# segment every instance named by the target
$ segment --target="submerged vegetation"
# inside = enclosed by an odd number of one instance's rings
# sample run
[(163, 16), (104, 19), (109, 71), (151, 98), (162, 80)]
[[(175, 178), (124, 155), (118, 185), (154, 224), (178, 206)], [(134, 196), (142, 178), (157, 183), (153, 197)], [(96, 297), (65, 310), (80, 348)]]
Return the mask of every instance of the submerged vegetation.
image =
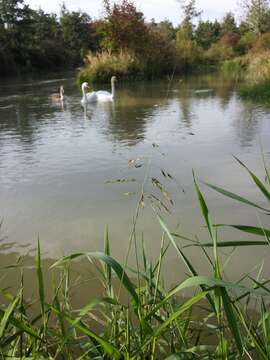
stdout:
[[(149, 260), (144, 247), (144, 241), (140, 245), (136, 234), (136, 222), (140, 212), (148, 200), (164, 210), (161, 201), (144, 193), (143, 186), (139, 199), (126, 258), (122, 265), (111, 255), (109, 235), (107, 228), (104, 237), (105, 247), (103, 253), (99, 252), (74, 253), (57, 261), (51, 268), (53, 275), (53, 294), (49, 300), (46, 296), (40, 246), (38, 241), (35, 269), (38, 287), (39, 309), (37, 313), (32, 309), (35, 304), (33, 299), (27, 300), (24, 293), (25, 269), (19, 260), (17, 264), (0, 269), (5, 272), (16, 268), (21, 270), (21, 287), (15, 295), (7, 289), (1, 289), (1, 295), (7, 305), (0, 305), (0, 353), (3, 358), (42, 359), (176, 359), (270, 359), (269, 344), (270, 339), (269, 316), (269, 279), (261, 279), (262, 268), (258, 269), (258, 277), (248, 274), (234, 283), (226, 279), (222, 257), (220, 253), (221, 248), (231, 248), (255, 246), (269, 247), (270, 229), (261, 227), (242, 225), (224, 225), (254, 236), (253, 240), (229, 241), (220, 241), (218, 237), (218, 226), (213, 224), (206, 202), (195, 177), (194, 178), (195, 189), (210, 241), (205, 243), (187, 237), (180, 233), (171, 232), (160, 215), (157, 215), (157, 225), (161, 228), (160, 251), (157, 261)], [(71, 292), (71, 263), (82, 258), (86, 259), (91, 267), (95, 266), (102, 288), (100, 296), (91, 298), (87, 304), (79, 309), (73, 306)], [(179, 265), (184, 263), (188, 276), (169, 290), (162, 278), (162, 271), (168, 248), (173, 247), (179, 259)], [(187, 245), (199, 248), (209, 264), (210, 276), (202, 276), (188, 257), (186, 250)], [(261, 180), (240, 161), (236, 159), (247, 172), (260, 192), (264, 195), (266, 203), (270, 203), (270, 174), (264, 159), (265, 181)], [(266, 205), (262, 206), (227, 190), (210, 184), (204, 184), (213, 190), (234, 200), (249, 206), (270, 216), (270, 208)], [(172, 205), (173, 202), (159, 180), (155, 178), (148, 178)], [(133, 246), (135, 255), (135, 268), (129, 268), (129, 254)], [(192, 295), (187, 298), (182, 296), (188, 288)], [(252, 303), (257, 304), (255, 313), (249, 310)], [(162, 176), (172, 178), (171, 175), (162, 170)], [(183, 273), (178, 277), (183, 278)]]

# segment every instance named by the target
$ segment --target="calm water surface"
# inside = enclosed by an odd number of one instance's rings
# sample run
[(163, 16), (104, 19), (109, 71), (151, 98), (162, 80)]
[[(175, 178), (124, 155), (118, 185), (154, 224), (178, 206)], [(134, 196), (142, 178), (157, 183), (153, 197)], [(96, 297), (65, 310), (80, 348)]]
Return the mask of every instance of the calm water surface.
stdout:
[[(209, 75), (181, 80), (176, 79), (168, 90), (167, 81), (143, 83), (118, 84), (116, 103), (93, 105), (84, 110), (80, 103), (81, 93), (74, 79), (69, 77), (46, 80), (2, 82), (0, 88), (0, 215), (3, 220), (2, 235), (3, 253), (14, 252), (25, 254), (26, 249), (35, 247), (37, 236), (41, 240), (44, 256), (53, 258), (78, 250), (103, 250), (103, 226), (109, 225), (113, 253), (119, 258), (125, 255), (140, 189), (146, 173), (162, 182), (175, 203), (173, 207), (149, 179), (145, 185), (145, 191), (163, 200), (173, 215), (162, 213), (171, 228), (189, 236), (198, 236), (203, 240), (207, 239), (195, 197), (192, 179), (192, 168), (199, 179), (217, 184), (263, 204), (263, 200), (252, 185), (244, 171), (233, 159), (234, 154), (262, 176), (259, 143), (263, 144), (267, 159), (270, 160), (270, 111), (267, 107), (241, 100), (237, 95), (231, 80), (214, 75)], [(256, 211), (224, 198), (201, 186), (216, 222), (241, 223), (259, 225)], [(161, 231), (149, 201), (145, 197), (145, 205), (138, 222), (137, 231), (139, 235), (143, 230), (148, 252), (154, 257), (159, 253)], [(230, 270), (237, 275), (257, 264), (267, 255), (263, 249), (243, 249), (236, 252)], [(64, 84), (66, 98), (64, 106), (51, 100), (50, 94), (55, 93), (61, 84)], [(221, 239), (238, 240), (245, 238), (241, 233), (224, 231), (220, 235)], [(200, 253), (190, 249), (189, 256), (203, 269)], [(176, 263), (176, 256), (172, 250), (168, 257), (168, 270)], [(164, 178), (161, 169), (170, 173), (174, 180)], [(126, 179), (125, 183), (114, 183), (116, 179)], [(267, 219), (261, 218), (261, 222), (267, 224)]]

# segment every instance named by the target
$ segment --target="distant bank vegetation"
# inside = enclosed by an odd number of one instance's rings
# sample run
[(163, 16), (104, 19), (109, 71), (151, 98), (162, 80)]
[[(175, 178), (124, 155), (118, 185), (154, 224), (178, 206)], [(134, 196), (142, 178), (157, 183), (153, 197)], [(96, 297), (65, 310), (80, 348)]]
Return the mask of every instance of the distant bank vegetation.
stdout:
[[(131, 0), (120, 0), (116, 2), (104, 0), (104, 17), (93, 20), (88, 14), (81, 11), (69, 11), (63, 3), (59, 16), (32, 9), (21, 0), (2, 0), (0, 4), (0, 75), (20, 74), (25, 71), (52, 70), (80, 67), (78, 75), (79, 81), (99, 82), (106, 81), (114, 74), (124, 79), (153, 78), (158, 76), (188, 73), (199, 68), (218, 68), (224, 70), (244, 70), (246, 83), (244, 92), (247, 96), (254, 87), (258, 90), (258, 86), (268, 90), (270, 79), (269, 61), (270, 41), (270, 11), (269, 0), (244, 0), (242, 4), (242, 22), (238, 24), (233, 13), (229, 12), (219, 21), (201, 20), (201, 11), (196, 8), (195, 0), (186, 0), (182, 2), (182, 21), (176, 27), (167, 19), (157, 23), (154, 19), (146, 21), (143, 13), (139, 11)], [(179, 20), (181, 14), (179, 8)]]

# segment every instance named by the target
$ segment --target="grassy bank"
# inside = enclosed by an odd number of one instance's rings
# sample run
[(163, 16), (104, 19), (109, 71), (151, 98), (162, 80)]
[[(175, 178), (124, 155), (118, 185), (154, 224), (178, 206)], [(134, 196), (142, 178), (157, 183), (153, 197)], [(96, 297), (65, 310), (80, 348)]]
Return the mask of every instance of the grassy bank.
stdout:
[[(20, 287), (15, 295), (5, 288), (0, 290), (6, 304), (0, 306), (0, 354), (3, 359), (168, 359), (270, 359), (269, 288), (269, 279), (260, 280), (261, 268), (256, 279), (248, 274), (235, 283), (224, 278), (224, 267), (220, 254), (221, 248), (229, 248), (262, 246), (268, 251), (270, 233), (270, 229), (245, 225), (225, 225), (254, 236), (254, 240), (228, 241), (219, 241), (217, 234), (217, 227), (213, 225), (207, 205), (196, 179), (194, 177), (194, 185), (202, 215), (209, 235), (209, 242), (201, 243), (196, 239), (189, 239), (182, 234), (171, 232), (161, 217), (157, 215), (157, 226), (161, 228), (160, 251), (158, 258), (154, 261), (150, 260), (144, 248), (144, 242), (139, 241), (136, 235), (136, 222), (145, 204), (143, 189), (139, 197), (134, 223), (129, 240), (128, 253), (122, 265), (111, 255), (108, 229), (104, 235), (104, 252), (75, 253), (61, 259), (53, 264), (50, 271), (53, 279), (51, 286), (52, 294), (49, 300), (46, 296), (40, 246), (38, 241), (35, 268), (38, 290), (38, 300), (25, 298), (24, 283), (28, 280), (25, 275), (26, 269), (18, 263), (0, 269), (5, 272), (18, 267), (21, 273)], [(72, 303), (71, 289), (74, 285), (70, 272), (72, 262), (85, 258), (91, 267), (95, 266), (102, 289), (98, 297), (94, 295), (85, 305), (78, 309)], [(173, 248), (179, 259), (179, 264), (184, 263), (187, 275), (185, 279), (169, 290), (162, 278), (162, 270), (169, 246)], [(201, 276), (196, 270), (196, 265), (191, 262), (186, 253), (186, 246), (193, 246), (199, 249), (208, 261), (212, 276)], [(251, 178), (258, 190), (264, 195), (266, 203), (270, 203), (270, 174), (264, 160), (265, 180), (261, 180), (244, 165), (241, 161), (237, 160)], [(207, 184), (212, 190), (270, 216), (270, 209), (254, 203), (238, 195), (213, 185)], [(134, 248), (136, 266), (132, 269), (128, 266), (131, 248)], [(251, 316), (249, 306), (251, 300), (257, 303), (257, 316)], [(193, 294), (187, 300), (182, 296), (188, 288)], [(33, 314), (33, 305), (39, 310)], [(161, 183), (156, 180), (155, 185), (160, 187)], [(169, 197), (168, 193), (163, 191), (165, 197)], [(163, 176), (170, 176), (165, 171)]]
[(112, 76), (116, 76), (122, 80), (133, 80), (138, 79), (143, 77), (143, 67), (133, 54), (126, 51), (122, 51), (119, 53), (113, 54), (107, 51), (102, 51), (104, 52), (93, 54), (88, 54), (85, 59), (85, 66), (80, 69), (78, 75), (78, 79), (79, 83), (87, 82), (91, 83), (102, 82), (108, 82)]
[(247, 59), (247, 64), (246, 68), (245, 81), (244, 85), (240, 89), (240, 94), (245, 98), (257, 100), (269, 101), (270, 97), (270, 51), (264, 51), (258, 54), (251, 54)]

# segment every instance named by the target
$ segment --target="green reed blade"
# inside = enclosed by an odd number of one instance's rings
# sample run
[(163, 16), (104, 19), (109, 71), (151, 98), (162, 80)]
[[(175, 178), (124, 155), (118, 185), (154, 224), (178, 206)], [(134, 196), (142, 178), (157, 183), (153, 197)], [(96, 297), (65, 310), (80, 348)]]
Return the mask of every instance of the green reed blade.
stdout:
[(2, 317), (0, 324), (0, 342), (4, 334), (5, 329), (9, 322), (9, 320), (13, 313), (21, 297), (22, 290), (20, 290), (18, 294), (13, 301), (9, 304)]
[(204, 184), (212, 189), (225, 196), (251, 206), (259, 209), (266, 212), (270, 212), (270, 209), (267, 209), (256, 204), (236, 194), (219, 187), (206, 182), (203, 182)]
[(270, 193), (266, 187), (264, 185), (260, 179), (250, 170), (249, 169), (245, 164), (236, 157), (234, 155), (234, 157), (238, 163), (246, 169), (250, 175), (254, 182), (267, 199), (270, 201)]
[[(267, 241), (258, 241), (240, 240), (238, 241), (227, 241), (219, 242), (217, 243), (217, 247), (222, 247), (220, 248), (227, 247), (235, 247), (254, 246), (262, 246), (269, 245), (269, 242)], [(213, 243), (196, 243), (192, 244), (184, 246), (184, 248), (193, 247), (200, 247), (204, 248), (205, 247), (213, 247)]]
[(81, 322), (77, 323), (76, 324), (75, 320), (68, 315), (62, 312), (60, 312), (56, 309), (52, 307), (51, 306), (52, 311), (61, 316), (72, 326), (82, 333), (96, 341), (100, 344), (104, 352), (112, 357), (112, 359), (122, 359), (122, 356), (119, 350), (112, 345), (112, 344), (105, 340), (94, 332), (92, 331), (82, 323)]
[(225, 288), (220, 288), (221, 296), (222, 296), (223, 304), (227, 319), (229, 327), (233, 336), (234, 336), (235, 342), (238, 349), (240, 355), (243, 355), (243, 349), (244, 347), (239, 329), (238, 323), (235, 316), (233, 306), (230, 298)]
[(139, 298), (136, 292), (135, 287), (122, 267), (117, 261), (113, 258), (112, 257), (100, 252), (82, 252), (80, 253), (75, 253), (61, 259), (51, 266), (54, 267), (59, 266), (72, 260), (77, 259), (80, 257), (87, 257), (97, 259), (104, 262), (104, 263), (112, 269), (113, 269), (116, 274), (127, 290), (131, 296), (137, 308), (139, 304)]

